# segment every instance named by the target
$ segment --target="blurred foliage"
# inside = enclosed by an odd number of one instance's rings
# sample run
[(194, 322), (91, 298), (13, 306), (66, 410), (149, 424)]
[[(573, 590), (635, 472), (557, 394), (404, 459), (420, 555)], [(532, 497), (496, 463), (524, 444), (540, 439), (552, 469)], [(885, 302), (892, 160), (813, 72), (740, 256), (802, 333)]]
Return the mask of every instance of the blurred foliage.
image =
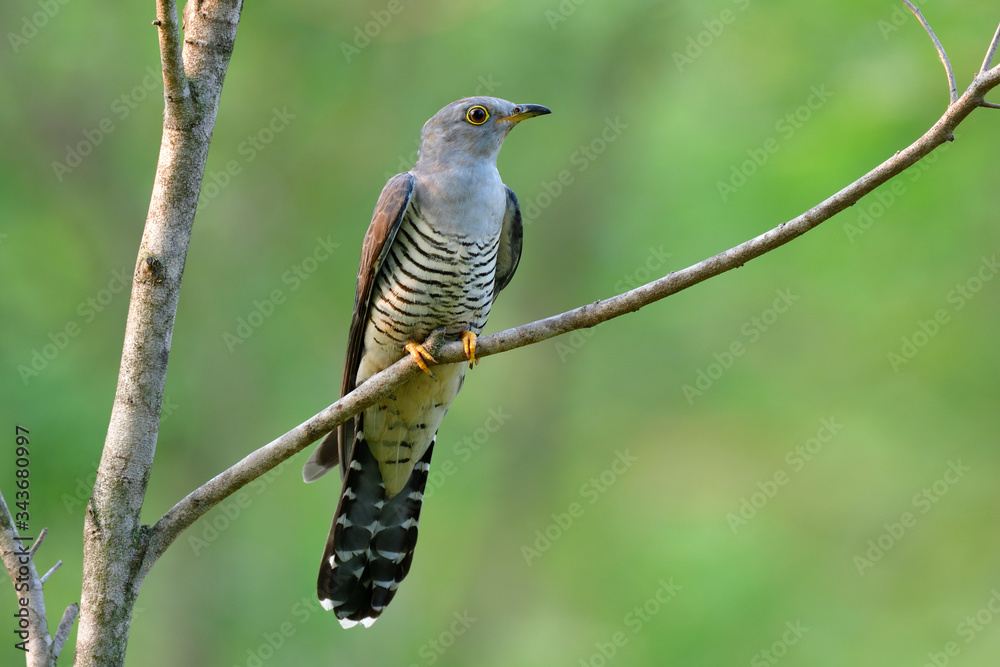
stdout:
[[(962, 665), (992, 665), (1000, 648), (1000, 624), (985, 607), (1000, 586), (998, 402), (998, 116), (984, 109), (962, 124), (956, 142), (800, 240), (724, 276), (605, 325), (487, 360), (473, 373), (441, 429), (414, 568), (385, 616), (370, 630), (344, 631), (315, 604), (314, 578), (339, 487), (335, 478), (304, 486), (298, 456), (203, 518), (176, 542), (144, 583), (128, 649), (135, 665), (729, 665), (803, 665), (921, 665), (952, 647)], [(693, 2), (418, 2), (338, 3), (247, 3), (223, 95), (176, 321), (163, 425), (143, 517), (152, 522), (191, 489), (336, 399), (361, 239), (385, 177), (410, 166), (422, 123), (448, 101), (479, 92), (549, 106), (554, 114), (519, 126), (502, 150), (500, 169), (530, 218), (519, 273), (493, 311), (493, 332), (578, 306), (723, 250), (805, 210), (919, 137), (946, 108), (945, 78), (926, 34), (898, 3)], [(18, 1), (0, 6), (7, 44), (0, 48), (0, 138), (6, 158), (0, 165), (0, 270), (5, 376), (0, 392), (9, 443), (16, 423), (32, 430), (32, 531), (49, 526), (39, 565), (66, 562), (45, 588), (52, 622), (79, 596), (82, 518), (113, 400), (128, 299), (116, 276), (133, 268), (157, 158), (162, 110), (152, 3), (100, 6)], [(978, 67), (999, 18), (989, 3), (941, 4), (924, 11), (955, 63), (960, 90)], [(0, 486), (12, 503), (13, 453), (0, 455)], [(244, 341), (231, 343), (241, 317), (260, 323)], [(13, 596), (4, 594), (2, 629), (12, 630)], [(3, 664), (22, 659), (5, 636)], [(21, 377), (37, 351), (38, 376)]]

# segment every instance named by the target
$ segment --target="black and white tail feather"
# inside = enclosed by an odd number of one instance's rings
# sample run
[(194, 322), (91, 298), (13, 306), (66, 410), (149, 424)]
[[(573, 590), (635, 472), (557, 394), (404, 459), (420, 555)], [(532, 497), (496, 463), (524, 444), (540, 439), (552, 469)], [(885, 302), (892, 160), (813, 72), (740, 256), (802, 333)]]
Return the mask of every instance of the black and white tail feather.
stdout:
[(325, 548), (318, 579), (318, 592), (320, 603), (326, 610), (333, 610), (344, 629), (360, 623), (369, 628), (393, 598), (400, 583), (409, 571), (417, 539), (419, 517), (433, 449), (433, 442), (414, 469), (407, 483), (399, 493), (388, 500), (377, 462), (364, 439), (361, 415), (358, 420), (354, 446), (332, 527)]

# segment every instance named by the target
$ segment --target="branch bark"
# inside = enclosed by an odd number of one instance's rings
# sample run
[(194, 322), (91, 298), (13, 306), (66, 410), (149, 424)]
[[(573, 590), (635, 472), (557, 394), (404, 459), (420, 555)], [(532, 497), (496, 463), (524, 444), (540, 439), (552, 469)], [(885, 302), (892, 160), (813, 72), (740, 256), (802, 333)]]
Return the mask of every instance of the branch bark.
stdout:
[[(783, 245), (814, 228), (837, 213), (857, 203), (861, 198), (914, 164), (945, 142), (953, 140), (954, 129), (977, 107), (992, 105), (984, 100), (986, 94), (1000, 83), (1000, 65), (977, 75), (963, 95), (950, 105), (943, 116), (919, 139), (860, 178), (811, 209), (750, 240), (691, 266), (619, 295), (589, 304), (561, 314), (479, 338), (477, 344), (477, 356), (481, 358), (540, 342), (578, 329), (591, 327), (639, 309), (743, 264)], [(142, 577), (179, 534), (220, 501), (297, 453), (344, 421), (390, 394), (395, 388), (420, 372), (413, 358), (406, 356), (394, 365), (373, 376), (354, 391), (288, 432), (252, 453), (184, 498), (160, 518), (151, 529), (149, 547), (140, 571)], [(460, 363), (466, 360), (461, 343), (453, 342), (437, 348), (434, 354), (439, 363)]]
[[(18, 610), (15, 614), (17, 626), (15, 644), (19, 641), (26, 642), (26, 663), (28, 667), (54, 667), (78, 612), (79, 605), (73, 604), (65, 610), (62, 621), (54, 638), (49, 635), (43, 588), (44, 582), (60, 565), (61, 560), (43, 576), (39, 577), (34, 560), (34, 555), (44, 538), (46, 530), (42, 530), (30, 548), (25, 543), (29, 539), (20, 537), (2, 494), (0, 494), (0, 553), (11, 580), (18, 600)], [(27, 617), (21, 625), (21, 609), (26, 611)]]
[(174, 321), (185, 260), (221, 92), (241, 14), (243, 0), (208, 0), (187, 2), (185, 13), (185, 34), (182, 48), (175, 0), (158, 0), (156, 25), (159, 31), (165, 102), (164, 127), (152, 195), (135, 271), (119, 377), (106, 441), (85, 520), (82, 601), (76, 660), (77, 665), (123, 665), (131, 619), (141, 580), (138, 576), (149, 535), (139, 519), (154, 455)]

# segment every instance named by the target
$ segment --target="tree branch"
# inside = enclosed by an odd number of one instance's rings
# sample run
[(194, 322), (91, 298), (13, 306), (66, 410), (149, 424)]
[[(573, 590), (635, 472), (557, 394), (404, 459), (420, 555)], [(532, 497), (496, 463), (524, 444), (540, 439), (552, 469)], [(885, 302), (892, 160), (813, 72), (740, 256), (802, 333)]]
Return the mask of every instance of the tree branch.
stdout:
[(950, 103), (956, 102), (958, 98), (957, 88), (953, 70), (944, 48), (936, 36), (929, 24), (925, 19), (919, 9), (912, 4), (909, 0), (902, 0), (917, 18), (929, 35), (938, 53), (940, 59), (945, 69), (949, 84)]
[(38, 536), (29, 550), (29, 556), (33, 556), (34, 554), (39, 548), (47, 535), (48, 531), (48, 527), (43, 527)]
[[(140, 580), (180, 533), (220, 501), (298, 452), (347, 419), (387, 396), (403, 382), (421, 371), (410, 356), (375, 375), (352, 392), (324, 410), (263, 447), (254, 451), (239, 462), (189, 494), (161, 517), (150, 530), (148, 545), (140, 572)], [(446, 361), (455, 354), (456, 349), (464, 360), (461, 343), (443, 347), (437, 359)], [(499, 334), (479, 339), (491, 339)]]
[(52, 642), (52, 653), (53, 661), (57, 661), (67, 640), (73, 624), (78, 615), (80, 607), (79, 603), (73, 603), (66, 608), (59, 624), (55, 635)]
[[(162, 71), (164, 83), (165, 108), (168, 119), (172, 117), (179, 119), (189, 117), (194, 114), (195, 110), (183, 64), (182, 49), (176, 4), (175, 0), (157, 0), (156, 5), (157, 19), (152, 23), (159, 27), (159, 39)], [(176, 122), (168, 122), (172, 127)]]
[[(999, 67), (977, 75), (966, 91), (922, 137), (831, 197), (798, 216), (756, 237), (696, 264), (619, 295), (541, 320), (478, 338), (477, 357), (485, 357), (539, 342), (582, 328), (588, 328), (631, 312), (732, 269), (781, 246), (812, 229), (839, 212), (857, 203), (861, 198), (917, 162), (943, 143), (952, 140), (954, 130), (973, 110), (982, 105), (984, 95), (1000, 83)], [(372, 377), (348, 395), (283, 435), (250, 454), (188, 495), (161, 517), (151, 529), (149, 545), (141, 570), (140, 579), (181, 532), (223, 499), (300, 451), (336, 426), (388, 395), (397, 387), (421, 371), (409, 355)], [(438, 363), (460, 363), (466, 360), (462, 343), (452, 342), (434, 351)]]
[(60, 558), (45, 574), (41, 576), (39, 580), (41, 584), (45, 585), (44, 584), (58, 569), (62, 567), (63, 562)]
[(218, 105), (242, 10), (242, 0), (197, 0), (185, 4), (185, 40), (181, 42), (175, 0), (156, 0), (166, 107), (160, 151), (151, 199), (134, 275), (118, 383), (106, 440), (85, 519), (83, 584), (76, 656), (78, 665), (114, 665), (123, 664), (131, 618), (141, 579), (136, 578), (144, 555), (147, 536), (141, 521), (141, 511), (155, 451), (171, 340), (184, 266)]
[(1000, 26), (999, 24), (997, 30), (995, 33), (984, 59), (980, 72), (985, 72), (991, 67), (992, 61), (998, 46), (1000, 43)]
[[(13, 584), (18, 603), (18, 610), (15, 614), (15, 642), (26, 641), (26, 660), (28, 667), (54, 667), (56, 657), (53, 650), (53, 641), (49, 635), (44, 598), (43, 583), (44, 578), (40, 578), (34, 563), (33, 554), (45, 531), (35, 541), (35, 545), (29, 550), (17, 530), (4, 498), (0, 493), (0, 554)], [(25, 610), (28, 616), (21, 625), (21, 610)], [(21, 604), (22, 599), (28, 604)]]
[[(985, 73), (991, 66), (992, 61), (999, 44), (1000, 44), (1000, 24), (997, 29), (985, 56), (980, 72)], [(989, 102), (982, 100), (979, 106), (990, 108), (1000, 109), (1000, 104)]]

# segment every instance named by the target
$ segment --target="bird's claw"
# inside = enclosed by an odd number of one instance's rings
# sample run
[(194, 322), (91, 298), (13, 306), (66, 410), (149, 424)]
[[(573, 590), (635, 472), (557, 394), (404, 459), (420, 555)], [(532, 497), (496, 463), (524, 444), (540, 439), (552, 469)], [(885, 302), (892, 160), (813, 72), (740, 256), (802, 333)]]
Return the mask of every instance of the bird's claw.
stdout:
[(431, 353), (427, 351), (423, 345), (413, 342), (409, 342), (403, 347), (413, 358), (421, 369), (432, 378), (436, 377), (425, 362), (425, 359), (433, 363), (437, 363)]
[(476, 358), (475, 354), (477, 338), (477, 334), (470, 330), (462, 331), (461, 338), (465, 354), (469, 361), (469, 369), (473, 368), (480, 361)]

